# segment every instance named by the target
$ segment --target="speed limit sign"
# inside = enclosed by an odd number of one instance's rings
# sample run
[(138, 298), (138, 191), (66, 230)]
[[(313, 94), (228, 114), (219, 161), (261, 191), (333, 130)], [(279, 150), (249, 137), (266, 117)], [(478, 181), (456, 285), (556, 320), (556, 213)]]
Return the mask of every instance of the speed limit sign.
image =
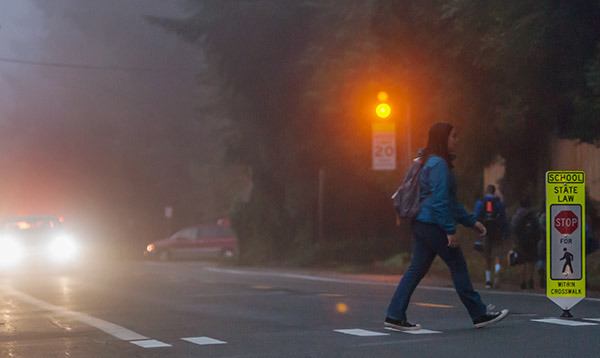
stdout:
[(373, 170), (396, 170), (396, 147), (395, 128), (395, 124), (391, 122), (377, 122), (372, 124), (372, 158)]

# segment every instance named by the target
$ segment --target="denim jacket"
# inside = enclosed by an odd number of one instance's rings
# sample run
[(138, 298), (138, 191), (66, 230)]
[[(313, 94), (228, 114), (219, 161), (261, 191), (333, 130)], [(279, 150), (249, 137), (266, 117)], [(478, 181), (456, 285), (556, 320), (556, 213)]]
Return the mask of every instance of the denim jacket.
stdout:
[(442, 228), (447, 234), (455, 234), (456, 230), (456, 224), (459, 223), (468, 227), (473, 227), (476, 222), (475, 216), (467, 212), (462, 204), (458, 203), (456, 197), (456, 181), (454, 175), (443, 158), (435, 155), (431, 155), (422, 168), (419, 179), (420, 187), (420, 198), (421, 202), (420, 209), (415, 220), (421, 222), (426, 223), (435, 224)]

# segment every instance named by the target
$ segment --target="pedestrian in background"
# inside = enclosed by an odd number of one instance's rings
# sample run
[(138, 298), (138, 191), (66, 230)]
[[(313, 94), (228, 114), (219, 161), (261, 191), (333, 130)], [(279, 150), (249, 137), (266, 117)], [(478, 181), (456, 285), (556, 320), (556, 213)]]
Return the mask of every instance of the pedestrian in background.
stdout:
[(539, 276), (539, 283), (541, 288), (546, 288), (546, 208), (544, 203), (544, 205), (539, 212), (538, 217), (538, 223), (540, 230), (540, 236), (537, 243), (537, 260), (535, 266), (537, 272)]
[[(499, 287), (501, 271), (501, 266), (500, 259), (501, 255), (502, 241), (508, 234), (508, 226), (504, 204), (500, 198), (496, 194), (496, 187), (493, 185), (488, 185), (484, 196), (476, 202), (474, 209), (474, 214), (477, 220), (482, 222), (487, 230), (487, 234), (483, 240), (483, 248), (482, 252), (485, 260), (485, 288)], [(492, 268), (494, 273), (492, 278)]]
[(538, 242), (541, 235), (538, 218), (535, 212), (531, 207), (530, 199), (524, 196), (520, 201), (517, 209), (511, 220), (511, 231), (515, 240), (515, 249), (519, 256), (519, 261), (522, 266), (521, 277), (521, 289), (534, 288), (533, 278), (534, 268), (534, 264), (537, 258), (537, 254)]
[(419, 174), (420, 198), (420, 208), (412, 223), (413, 247), (411, 262), (403, 276), (390, 302), (384, 324), (385, 329), (404, 331), (421, 329), (420, 325), (409, 322), (406, 313), (411, 296), (419, 283), (428, 271), (435, 257), (439, 255), (449, 268), (455, 289), (473, 322), (477, 328), (499, 321), (508, 315), (508, 309), (497, 312), (488, 311), (479, 294), (473, 289), (466, 263), (456, 235), (456, 223), (473, 228), (483, 235), (487, 232), (485, 226), (466, 211), (456, 198), (456, 181), (452, 171), (457, 141), (457, 132), (449, 123), (436, 123), (430, 128), (427, 146), (424, 152), (423, 166)]

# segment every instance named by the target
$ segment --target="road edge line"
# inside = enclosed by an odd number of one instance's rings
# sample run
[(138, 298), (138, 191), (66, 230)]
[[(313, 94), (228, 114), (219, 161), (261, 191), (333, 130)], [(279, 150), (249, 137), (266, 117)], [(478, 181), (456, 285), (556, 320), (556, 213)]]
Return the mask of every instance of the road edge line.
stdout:
[[(202, 269), (209, 271), (221, 273), (227, 273), (244, 275), (265, 276), (300, 279), (305, 280), (321, 282), (327, 282), (349, 284), (374, 285), (379, 286), (388, 286), (395, 287), (398, 285), (394, 283), (377, 282), (356, 280), (348, 279), (341, 279), (329, 277), (325, 277), (291, 273), (281, 273), (266, 271), (248, 271), (229, 269), (225, 269), (213, 267), (203, 267)], [(530, 296), (537, 297), (546, 297), (545, 294), (525, 292), (505, 291), (498, 291), (494, 290), (490, 291), (485, 290), (485, 294), (504, 295)], [(456, 290), (452, 287), (445, 287), (422, 285), (418, 285), (417, 289), (437, 291), (453, 292)], [(600, 302), (600, 298), (594, 298), (586, 297), (584, 301)]]
[(146, 340), (150, 338), (121, 326), (81, 312), (73, 311), (67, 309), (41, 300), (11, 287), (6, 286), (2, 286), (1, 289), (10, 295), (14, 296), (27, 303), (47, 311), (64, 316), (69, 317), (73, 319), (102, 331), (120, 340), (128, 341)]

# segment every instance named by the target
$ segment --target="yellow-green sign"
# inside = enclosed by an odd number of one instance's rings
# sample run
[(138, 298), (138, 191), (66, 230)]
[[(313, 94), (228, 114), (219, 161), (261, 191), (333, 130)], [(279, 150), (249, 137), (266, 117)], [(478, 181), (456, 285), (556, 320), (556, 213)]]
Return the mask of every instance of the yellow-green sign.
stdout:
[(548, 171), (546, 175), (546, 277), (547, 281), (546, 290), (546, 296), (564, 310), (568, 310), (580, 301), (586, 296), (585, 253), (585, 173), (581, 171)]

